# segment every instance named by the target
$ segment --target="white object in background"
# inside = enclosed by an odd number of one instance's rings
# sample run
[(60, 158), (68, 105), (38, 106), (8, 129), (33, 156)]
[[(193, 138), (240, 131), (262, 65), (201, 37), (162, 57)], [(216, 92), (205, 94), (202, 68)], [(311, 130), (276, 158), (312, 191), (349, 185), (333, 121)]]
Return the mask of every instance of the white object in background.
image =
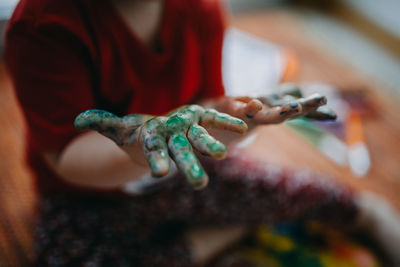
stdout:
[(282, 78), (286, 63), (285, 55), (279, 46), (264, 40), (255, 37), (239, 30), (231, 28), (226, 33), (224, 41), (223, 50), (222, 71), (225, 90), (226, 95), (233, 96), (249, 96), (254, 97), (266, 94), (276, 88)]
[(371, 166), (371, 162), (368, 150), (364, 136), (364, 132), (363, 128), (361, 115), (355, 110), (351, 110), (347, 117), (346, 122), (346, 138), (348, 146), (348, 157), (350, 168), (354, 175), (361, 177), (365, 176), (368, 172)]
[(322, 137), (317, 143), (317, 147), (321, 153), (333, 161), (337, 164), (341, 166), (346, 166), (348, 163), (348, 148), (345, 143), (333, 135), (328, 133)]
[(0, 0), (0, 18), (1, 20), (5, 20), (11, 17), (13, 11), (18, 2), (18, 0)]
[(360, 178), (365, 176), (369, 171), (371, 166), (371, 162), (368, 149), (364, 142), (357, 142), (357, 143), (350, 145), (349, 144), (348, 153), (348, 159), (350, 168), (353, 174)]
[(400, 7), (400, 1), (396, 0), (382, 0), (378, 1), (374, 0), (362, 0), (364, 1), (356, 0), (345, 0), (344, 2), (352, 8), (374, 22), (376, 24), (383, 28), (391, 34), (395, 35), (398, 38), (400, 38), (400, 19), (399, 15)]
[[(315, 11), (309, 11), (298, 14), (298, 18), (305, 35), (313, 42), (325, 51), (329, 51), (333, 56), (338, 57), (340, 61), (343, 61), (358, 72), (360, 72), (371, 80), (376, 80), (381, 84), (385, 85), (382, 89), (388, 89), (392, 93), (400, 94), (399, 86), (400, 82), (400, 61), (389, 52), (383, 49), (380, 45), (353, 29), (343, 22), (339, 21)], [(356, 0), (350, 2), (356, 1), (363, 5), (373, 1), (378, 6), (385, 6), (383, 2), (371, 0), (364, 1)], [(399, 0), (390, 0), (394, 2)]]

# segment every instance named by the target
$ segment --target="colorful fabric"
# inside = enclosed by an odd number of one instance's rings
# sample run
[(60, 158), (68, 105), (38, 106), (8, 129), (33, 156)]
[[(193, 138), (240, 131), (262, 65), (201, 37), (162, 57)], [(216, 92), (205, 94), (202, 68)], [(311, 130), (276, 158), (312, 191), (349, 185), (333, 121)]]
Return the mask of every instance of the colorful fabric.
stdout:
[[(376, 255), (372, 249), (358, 241), (326, 225), (314, 222), (306, 223), (282, 223), (271, 226), (263, 226), (254, 231), (243, 243), (229, 252), (219, 258), (213, 266), (282, 267), (377, 267), (381, 266)], [(231, 265), (226, 265), (229, 261)]]

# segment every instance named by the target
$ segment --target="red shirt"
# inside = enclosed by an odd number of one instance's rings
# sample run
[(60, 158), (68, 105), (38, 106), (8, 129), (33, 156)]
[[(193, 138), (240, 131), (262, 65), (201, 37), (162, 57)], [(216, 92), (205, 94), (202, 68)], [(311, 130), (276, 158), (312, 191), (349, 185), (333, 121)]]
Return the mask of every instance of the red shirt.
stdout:
[(36, 174), (39, 190), (43, 193), (55, 193), (75, 188), (62, 182), (45, 164), (41, 155), (46, 151), (59, 151), (78, 134), (73, 125), (74, 118), (81, 112), (93, 108), (104, 109), (119, 115), (134, 113), (162, 114), (174, 108), (201, 98), (219, 96), (223, 94), (221, 71), (221, 53), (224, 27), (222, 15), (217, 0), (165, 0), (162, 28), (160, 32), (160, 51), (157, 53), (145, 46), (131, 31), (108, 0), (21, 0), (18, 5), (11, 19), (7, 30), (5, 60), (28, 124), (28, 148), (29, 162)]

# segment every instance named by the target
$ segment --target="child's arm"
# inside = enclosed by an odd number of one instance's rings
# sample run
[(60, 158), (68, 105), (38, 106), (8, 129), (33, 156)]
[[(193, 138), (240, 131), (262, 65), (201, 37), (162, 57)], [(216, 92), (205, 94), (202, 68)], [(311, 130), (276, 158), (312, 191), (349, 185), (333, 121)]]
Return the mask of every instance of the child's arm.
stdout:
[(120, 187), (127, 182), (135, 180), (150, 172), (150, 170), (145, 161), (141, 148), (138, 146), (130, 148), (129, 154), (119, 147), (110, 139), (96, 132), (87, 132), (74, 139), (60, 152), (46, 152), (44, 156), (49, 166), (64, 180), (72, 184), (85, 187), (103, 189), (111, 189)]

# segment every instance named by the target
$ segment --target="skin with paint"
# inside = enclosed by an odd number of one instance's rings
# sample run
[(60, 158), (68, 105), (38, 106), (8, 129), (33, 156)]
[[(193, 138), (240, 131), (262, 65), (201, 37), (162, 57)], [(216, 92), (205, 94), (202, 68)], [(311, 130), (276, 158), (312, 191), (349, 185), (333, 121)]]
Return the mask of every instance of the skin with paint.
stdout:
[(301, 107), (301, 115), (311, 119), (324, 120), (329, 120), (336, 119), (336, 113), (328, 107), (324, 106), (327, 102), (327, 99), (323, 96), (318, 95), (320, 94), (314, 94), (305, 98), (304, 98), (300, 89), (296, 84), (288, 83), (281, 85), (280, 90), (276, 93), (271, 94), (260, 98), (259, 99), (262, 103), (269, 107), (273, 107), (282, 106), (289, 104), (289, 106), (294, 103), (298, 103)]
[(208, 107), (213, 106), (220, 110), (205, 108), (199, 105), (189, 105), (181, 107), (164, 116), (154, 117), (149, 115), (139, 114), (130, 115), (120, 118), (106, 111), (98, 110), (89, 110), (79, 115), (75, 121), (75, 127), (79, 130), (94, 130), (111, 139), (118, 145), (126, 150), (138, 144), (141, 148), (153, 176), (158, 177), (166, 175), (170, 168), (170, 156), (178, 168), (187, 178), (189, 183), (196, 189), (201, 189), (207, 185), (208, 177), (195, 155), (193, 149), (203, 154), (218, 159), (225, 158), (227, 151), (226, 146), (208, 133), (207, 129), (215, 128), (243, 134), (249, 129), (246, 122), (251, 125), (279, 123), (291, 118), (301, 116), (306, 116), (319, 119), (332, 119), (336, 116), (331, 110), (320, 110), (321, 106), (326, 104), (326, 98), (317, 94), (304, 98), (297, 87), (255, 99), (244, 97), (235, 98), (225, 97), (218, 100), (203, 104)]
[(232, 98), (226, 97), (218, 103), (215, 103), (217, 109), (221, 110), (245, 120), (251, 126), (255, 124), (273, 124), (280, 123), (288, 119), (301, 116), (304, 116), (311, 119), (322, 120), (331, 120), (336, 119), (336, 115), (334, 111), (324, 105), (327, 103), (327, 98), (316, 93), (307, 97), (303, 97), (300, 88), (295, 84), (287, 83), (281, 85), (275, 92), (255, 99), (248, 97), (240, 97)]
[(129, 146), (137, 142), (141, 143), (144, 154), (153, 175), (157, 177), (166, 175), (170, 167), (169, 154), (175, 162), (179, 170), (183, 172), (192, 186), (197, 189), (202, 188), (208, 183), (208, 177), (193, 152), (192, 146), (202, 154), (208, 155), (218, 159), (224, 158), (227, 150), (224, 144), (214, 139), (203, 126), (229, 130), (240, 133), (244, 133), (248, 130), (246, 123), (227, 114), (221, 113), (213, 109), (205, 109), (198, 105), (188, 105), (173, 111), (166, 116), (152, 117), (148, 115), (131, 115), (120, 118), (106, 111), (98, 110), (90, 110), (80, 114), (75, 121), (75, 127), (79, 130), (95, 130), (111, 139), (117, 144), (121, 146)]

